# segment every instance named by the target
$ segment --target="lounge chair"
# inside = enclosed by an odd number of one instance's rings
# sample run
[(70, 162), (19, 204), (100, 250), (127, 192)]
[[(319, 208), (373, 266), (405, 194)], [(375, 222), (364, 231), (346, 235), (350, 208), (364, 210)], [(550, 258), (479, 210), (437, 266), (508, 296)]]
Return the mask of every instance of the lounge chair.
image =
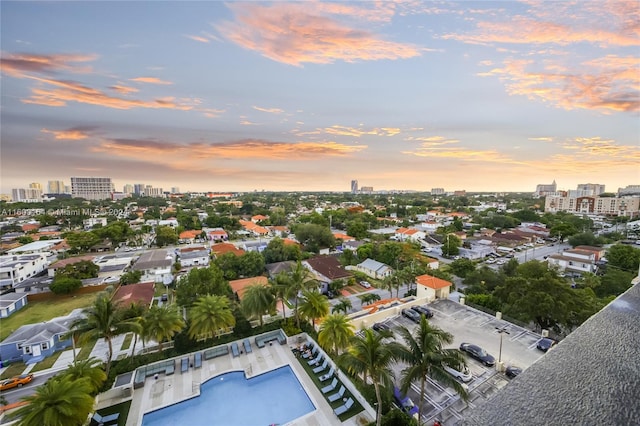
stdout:
[(181, 359), (181, 373), (184, 373), (188, 371), (189, 367), (189, 358), (187, 357)]
[(201, 368), (202, 364), (202, 354), (201, 352), (197, 352), (194, 356), (194, 368)]
[(314, 356), (318, 353), (319, 349), (316, 345), (315, 347), (312, 348), (310, 354), (306, 352), (303, 354), (303, 358), (309, 358)]
[(252, 348), (249, 339), (245, 339), (243, 342), (244, 347), (245, 351), (247, 354), (252, 352)]
[(328, 360), (326, 359), (325, 358), (323, 364), (317, 367), (312, 370), (314, 374), (320, 373), (326, 369), (328, 365)]
[(322, 382), (323, 382), (329, 379), (334, 375), (335, 371), (333, 367), (331, 367), (329, 371), (325, 374), (319, 377), (319, 381)]
[(338, 416), (345, 413), (351, 408), (354, 403), (353, 399), (349, 398), (344, 404), (338, 407), (334, 410), (335, 415)]
[(309, 361), (308, 360), (308, 365), (312, 366), (310, 365), (318, 364), (322, 359), (323, 358), (321, 354), (317, 356), (313, 359)]
[(240, 355), (238, 346), (237, 342), (233, 342), (231, 345), (231, 349), (232, 351), (233, 357), (237, 357)]
[(328, 393), (334, 390), (335, 390), (336, 387), (338, 383), (338, 379), (336, 378), (334, 378), (332, 382), (328, 385), (322, 388), (321, 391), (324, 394)]
[(117, 424), (120, 413), (114, 413), (106, 416), (102, 416), (97, 413), (96, 413), (92, 416), (91, 423), (92, 424), (108, 426)]
[(347, 389), (343, 386), (345, 385), (341, 385), (340, 390), (337, 392), (328, 396), (328, 398), (327, 398), (329, 402), (334, 402), (342, 398), (343, 397), (346, 390)]

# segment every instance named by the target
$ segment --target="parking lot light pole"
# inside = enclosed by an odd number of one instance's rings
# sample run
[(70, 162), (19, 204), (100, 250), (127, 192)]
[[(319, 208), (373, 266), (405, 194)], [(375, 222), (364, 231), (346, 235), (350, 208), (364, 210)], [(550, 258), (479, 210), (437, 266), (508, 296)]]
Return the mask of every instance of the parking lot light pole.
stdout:
[(501, 354), (502, 350), (503, 334), (511, 334), (507, 331), (506, 326), (502, 327), (496, 327), (497, 333), (500, 334), (500, 339), (499, 354), (498, 365), (501, 370)]

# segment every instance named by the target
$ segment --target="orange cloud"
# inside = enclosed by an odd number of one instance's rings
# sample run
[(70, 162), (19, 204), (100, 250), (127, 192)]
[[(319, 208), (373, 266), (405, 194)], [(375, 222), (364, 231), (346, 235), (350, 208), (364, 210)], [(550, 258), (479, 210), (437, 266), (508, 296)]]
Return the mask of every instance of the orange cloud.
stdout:
[(52, 130), (44, 128), (40, 130), (42, 133), (53, 134), (55, 140), (81, 140), (86, 139), (90, 137), (92, 132), (96, 129), (95, 127), (82, 126), (63, 130)]
[(186, 35), (184, 36), (192, 40), (203, 43), (209, 43), (210, 41), (208, 38), (196, 35)]
[(573, 69), (561, 72), (559, 67), (548, 64), (539, 64), (532, 60), (505, 60), (504, 66), (478, 75), (485, 76), (496, 76), (506, 83), (507, 92), (511, 95), (522, 95), (534, 100), (540, 100), (564, 109), (593, 109), (606, 113), (616, 111), (640, 111), (640, 73), (636, 72), (640, 64), (640, 57), (620, 57), (609, 55), (604, 58), (597, 59), (574, 65)]
[(176, 157), (181, 158), (189, 158), (193, 160), (216, 159), (261, 159), (284, 160), (294, 159), (303, 160), (315, 160), (321, 157), (330, 157), (343, 156), (360, 152), (368, 147), (361, 145), (355, 146), (345, 145), (330, 141), (326, 142), (277, 142), (255, 139), (246, 139), (237, 141), (218, 143), (204, 143), (182, 144), (152, 140), (126, 139), (109, 139), (104, 141), (97, 147), (93, 147), (94, 151), (120, 156), (140, 158), (156, 158), (168, 155), (167, 160), (174, 161)]
[(234, 3), (227, 5), (235, 15), (235, 22), (228, 21), (216, 26), (217, 30), (226, 38), (246, 49), (258, 51), (270, 59), (291, 65), (300, 66), (305, 63), (328, 64), (340, 60), (347, 62), (353, 62), (369, 60), (391, 60), (415, 57), (421, 55), (421, 49), (413, 45), (387, 41), (367, 31), (355, 29), (340, 23), (326, 14), (332, 13), (332, 9), (339, 9), (341, 5), (320, 5), (313, 3), (276, 3), (268, 6), (260, 3), (250, 3)]
[(165, 81), (155, 77), (137, 77), (129, 80), (142, 83), (165, 85), (171, 85), (174, 83), (167, 81)]
[(111, 89), (121, 94), (126, 95), (131, 93), (135, 93), (139, 91), (137, 88), (121, 85), (114, 85), (109, 87)]
[(20, 54), (3, 54), (0, 60), (0, 68), (1, 72), (16, 78), (23, 78), (29, 75), (29, 73), (50, 73), (58, 71), (68, 71), (76, 73), (87, 73), (92, 71), (91, 67), (83, 66), (76, 66), (77, 63), (89, 62), (97, 59), (97, 55), (90, 54), (86, 55), (61, 54), (53, 55)]
[(256, 106), (253, 106), (252, 108), (259, 111), (264, 112), (270, 113), (279, 114), (284, 112), (284, 110), (277, 108), (264, 108)]
[(442, 136), (436, 136), (418, 137), (410, 136), (404, 140), (411, 141), (417, 141), (422, 142), (421, 146), (427, 148), (425, 147), (430, 147), (446, 145), (459, 143), (459, 140), (446, 138)]
[(360, 128), (356, 128), (338, 125), (334, 125), (326, 128), (316, 129), (325, 133), (338, 136), (345, 136), (360, 137), (365, 135), (384, 136), (393, 136), (400, 133), (402, 131), (398, 128), (384, 127), (378, 128), (374, 128), (367, 130)]

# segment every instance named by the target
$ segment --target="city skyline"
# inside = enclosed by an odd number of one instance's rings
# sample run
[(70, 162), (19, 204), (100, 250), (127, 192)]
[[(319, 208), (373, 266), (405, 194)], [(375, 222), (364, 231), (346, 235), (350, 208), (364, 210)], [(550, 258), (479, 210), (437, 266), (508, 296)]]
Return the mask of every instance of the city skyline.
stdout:
[(111, 177), (120, 191), (123, 185), (141, 183), (164, 188), (179, 187), (185, 191), (348, 191), (351, 180), (373, 189), (430, 191), (431, 187), (452, 190), (533, 192), (537, 185), (559, 181), (558, 189), (572, 189), (585, 182), (603, 183), (608, 192), (639, 182), (640, 40), (640, 5), (634, 1), (575, 3), (489, 2), (434, 3), (428, 2), (289, 3), (147, 2), (2, 2), (1, 193), (51, 180), (69, 181), (71, 177)]

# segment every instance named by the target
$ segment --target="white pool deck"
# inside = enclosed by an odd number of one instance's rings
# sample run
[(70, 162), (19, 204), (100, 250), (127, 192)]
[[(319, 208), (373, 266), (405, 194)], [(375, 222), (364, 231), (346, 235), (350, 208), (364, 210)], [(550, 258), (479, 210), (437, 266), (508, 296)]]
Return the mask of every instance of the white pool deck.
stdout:
[[(374, 411), (365, 403), (365, 410), (351, 417), (344, 422), (340, 421), (329, 404), (296, 358), (291, 349), (295, 346), (291, 343), (283, 345), (273, 342), (262, 348), (256, 346), (253, 338), (249, 338), (252, 343), (252, 352), (233, 357), (231, 353), (208, 360), (202, 360), (202, 367), (197, 369), (190, 368), (184, 373), (180, 373), (180, 357), (176, 358), (176, 369), (174, 375), (159, 374), (158, 378), (147, 377), (143, 387), (133, 390), (131, 406), (126, 425), (131, 426), (141, 425), (144, 414), (199, 395), (199, 385), (213, 377), (231, 371), (244, 371), (247, 376), (251, 377), (289, 364), (316, 408), (316, 410), (286, 424), (293, 426), (339, 425), (358, 426), (366, 419), (367, 423), (374, 420)], [(108, 397), (114, 392), (107, 392), (98, 399), (97, 410), (130, 399), (118, 397)], [(242, 339), (238, 343), (242, 349)], [(194, 361), (191, 353), (190, 362)], [(211, 424), (205, 420), (203, 424)], [(359, 397), (360, 403), (365, 402)], [(210, 414), (215, 418), (215, 413)]]

